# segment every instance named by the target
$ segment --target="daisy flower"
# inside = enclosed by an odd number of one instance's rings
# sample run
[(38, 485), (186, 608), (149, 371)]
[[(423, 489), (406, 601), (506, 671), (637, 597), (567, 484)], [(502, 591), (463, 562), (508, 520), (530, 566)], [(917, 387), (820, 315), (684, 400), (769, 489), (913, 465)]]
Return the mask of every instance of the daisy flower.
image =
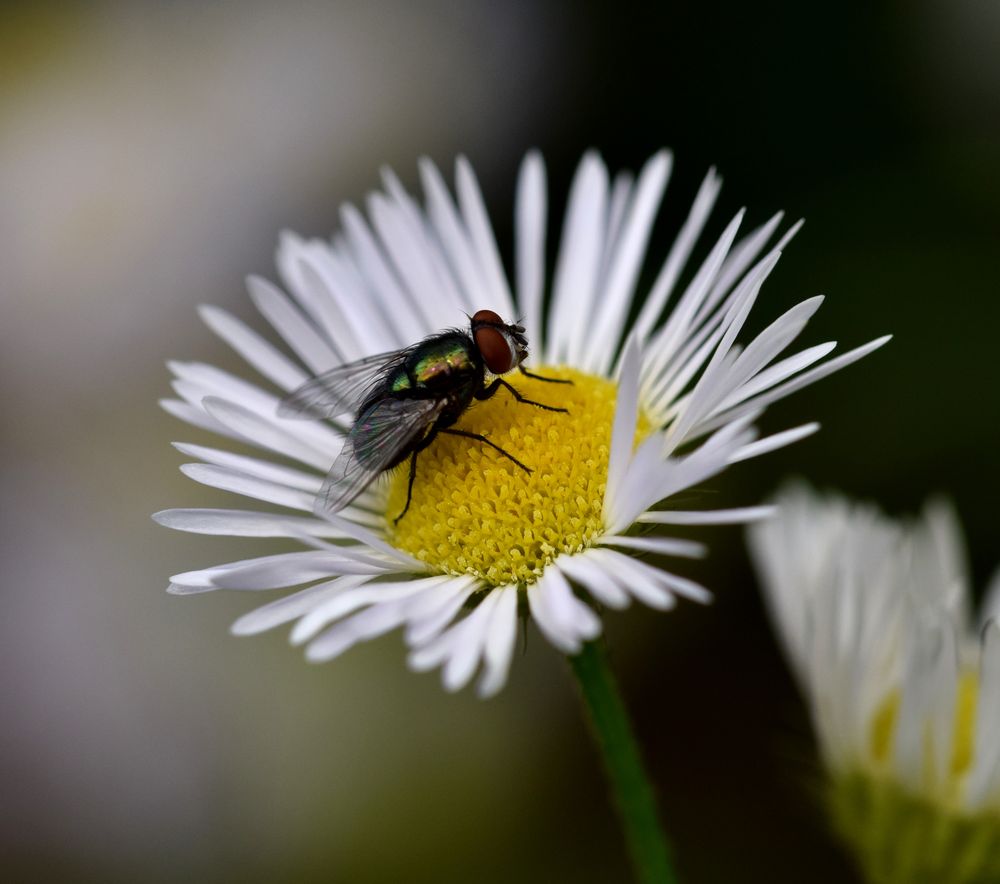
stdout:
[(827, 799), (832, 822), (872, 882), (949, 882), (965, 884), (1000, 880), (1000, 621), (1000, 573), (992, 580), (975, 629), (969, 616), (970, 596), (959, 526), (951, 508), (942, 501), (931, 502), (917, 521), (897, 523), (870, 507), (794, 485), (775, 498), (781, 515), (749, 529), (750, 544), (779, 638), (808, 703), (828, 776)]
[[(461, 688), (481, 667), (480, 694), (495, 694), (508, 676), (519, 613), (529, 615), (552, 644), (571, 655), (602, 631), (597, 607), (623, 608), (634, 600), (665, 610), (682, 597), (706, 603), (709, 591), (662, 565), (661, 558), (701, 556), (703, 544), (664, 535), (660, 526), (746, 522), (768, 513), (761, 507), (695, 513), (671, 508), (670, 499), (739, 462), (793, 442), (817, 429), (810, 423), (761, 440), (751, 425), (768, 404), (866, 355), (887, 337), (826, 360), (836, 344), (823, 344), (782, 356), (823, 300), (816, 296), (787, 311), (744, 347), (736, 340), (767, 276), (798, 225), (778, 236), (781, 214), (741, 236), (743, 212), (735, 217), (696, 267), (688, 267), (721, 186), (711, 170), (648, 291), (638, 286), (655, 217), (671, 170), (671, 156), (661, 151), (634, 178), (625, 172), (612, 179), (597, 154), (584, 155), (571, 188), (550, 290), (546, 286), (547, 197), (543, 159), (533, 152), (524, 160), (517, 187), (513, 274), (504, 269), (474, 172), (463, 158), (456, 163), (455, 197), (431, 162), (421, 163), (422, 204), (388, 171), (383, 190), (368, 197), (367, 216), (351, 205), (341, 209), (342, 230), (329, 242), (283, 235), (276, 258), (284, 290), (256, 276), (247, 282), (252, 302), (288, 349), (284, 350), (220, 308), (203, 307), (201, 317), (261, 375), (263, 385), (201, 363), (171, 363), (176, 394), (163, 407), (186, 422), (264, 451), (265, 458), (191, 443), (176, 446), (198, 461), (181, 467), (194, 480), (282, 509), (170, 509), (155, 516), (165, 526), (205, 534), (294, 539), (303, 549), (177, 574), (169, 592), (298, 588), (237, 620), (232, 631), (243, 636), (295, 621), (290, 638), (314, 661), (329, 660), (360, 642), (402, 626), (414, 670), (442, 667), (445, 688)], [(515, 374), (514, 385), (527, 398), (568, 408), (565, 414), (526, 406), (503, 392), (467, 410), (456, 427), (484, 435), (532, 469), (529, 475), (489, 446), (467, 438), (439, 436), (423, 454), (406, 517), (393, 524), (406, 498), (407, 470), (390, 472), (335, 515), (315, 517), (314, 500), (354, 418), (309, 422), (278, 416), (280, 400), (312, 377), (343, 363), (409, 346), (483, 309), (528, 329), (531, 371), (574, 382), (557, 386)]]

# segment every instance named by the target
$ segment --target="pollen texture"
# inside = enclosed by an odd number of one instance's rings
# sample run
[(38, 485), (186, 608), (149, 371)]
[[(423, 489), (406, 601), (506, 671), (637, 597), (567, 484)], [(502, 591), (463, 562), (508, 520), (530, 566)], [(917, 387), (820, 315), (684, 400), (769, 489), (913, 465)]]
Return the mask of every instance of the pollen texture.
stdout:
[(569, 411), (556, 413), (517, 400), (502, 386), (490, 399), (472, 404), (454, 428), (485, 436), (533, 471), (526, 472), (493, 448), (477, 440), (441, 433), (419, 456), (410, 509), (394, 528), (391, 522), (405, 507), (409, 469), (407, 461), (392, 474), (386, 513), (393, 544), (444, 573), (474, 575), (493, 585), (532, 583), (558, 554), (580, 552), (603, 532), (602, 513), (617, 388), (613, 382), (570, 369), (546, 367), (536, 371), (547, 378), (571, 380), (572, 384), (544, 382), (513, 373), (504, 378), (525, 398)]

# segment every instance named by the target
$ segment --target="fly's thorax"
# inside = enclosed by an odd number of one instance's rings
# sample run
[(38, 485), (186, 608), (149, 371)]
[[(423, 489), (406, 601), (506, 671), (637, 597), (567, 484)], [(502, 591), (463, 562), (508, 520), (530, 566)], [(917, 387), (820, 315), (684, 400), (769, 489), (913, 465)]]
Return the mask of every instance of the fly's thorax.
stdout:
[(475, 351), (472, 341), (465, 334), (455, 333), (440, 336), (416, 348), (407, 360), (405, 367), (414, 392), (422, 391), (445, 394), (457, 391), (471, 382), (482, 379), (483, 373), (482, 364)]

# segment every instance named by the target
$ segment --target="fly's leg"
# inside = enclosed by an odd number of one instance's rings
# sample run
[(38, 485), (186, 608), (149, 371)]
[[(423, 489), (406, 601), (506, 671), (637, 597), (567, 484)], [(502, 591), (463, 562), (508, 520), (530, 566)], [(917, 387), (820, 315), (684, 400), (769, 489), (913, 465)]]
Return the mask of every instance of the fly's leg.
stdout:
[(529, 404), (549, 411), (567, 413), (569, 409), (551, 406), (526, 398), (515, 388), (510, 384), (501, 378), (496, 378), (489, 386), (480, 391), (475, 394), (476, 398), (480, 400), (484, 400), (493, 396), (501, 386), (509, 390), (517, 401), (525, 404)]
[(394, 527), (404, 517), (410, 506), (412, 497), (412, 490), (416, 475), (416, 470), (418, 451), (414, 451), (410, 458), (410, 464), (406, 503), (402, 511), (393, 521)]
[(407, 489), (407, 496), (406, 503), (403, 510), (393, 521), (394, 527), (404, 517), (410, 506), (412, 498), (412, 490), (416, 476), (417, 458), (418, 454), (432, 442), (437, 433), (433, 431), (426, 436), (414, 450), (410, 458), (410, 465)]
[(454, 435), (460, 436), (478, 441), (491, 447), (525, 471), (530, 474), (534, 471), (498, 445), (492, 442), (484, 435), (457, 429), (447, 428), (439, 430), (439, 432)]
[(536, 374), (527, 370), (522, 366), (518, 366), (520, 373), (526, 377), (545, 382), (560, 384), (568, 384), (572, 385), (574, 382), (570, 379), (551, 378)]

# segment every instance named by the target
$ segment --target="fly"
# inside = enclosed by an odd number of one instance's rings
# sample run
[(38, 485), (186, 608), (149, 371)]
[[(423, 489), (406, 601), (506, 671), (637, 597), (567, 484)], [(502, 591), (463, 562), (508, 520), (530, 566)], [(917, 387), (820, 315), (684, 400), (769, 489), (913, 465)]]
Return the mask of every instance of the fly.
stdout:
[[(457, 329), (434, 334), (408, 348), (375, 355), (331, 369), (300, 386), (280, 403), (278, 413), (281, 417), (327, 419), (351, 412), (356, 419), (318, 494), (313, 510), (320, 516), (336, 513), (348, 505), (381, 473), (410, 459), (406, 505), (393, 524), (399, 523), (410, 507), (419, 454), (441, 433), (473, 439), (492, 448), (528, 474), (533, 470), (484, 435), (452, 427), (474, 400), (487, 400), (504, 387), (518, 402), (555, 412), (568, 410), (527, 399), (501, 376), (516, 368), (527, 377), (553, 383), (573, 383), (568, 380), (541, 377), (528, 371), (521, 366), (529, 351), (522, 325), (504, 323), (496, 312), (481, 309), (472, 316), (469, 331)], [(487, 372), (494, 378), (487, 384)]]

